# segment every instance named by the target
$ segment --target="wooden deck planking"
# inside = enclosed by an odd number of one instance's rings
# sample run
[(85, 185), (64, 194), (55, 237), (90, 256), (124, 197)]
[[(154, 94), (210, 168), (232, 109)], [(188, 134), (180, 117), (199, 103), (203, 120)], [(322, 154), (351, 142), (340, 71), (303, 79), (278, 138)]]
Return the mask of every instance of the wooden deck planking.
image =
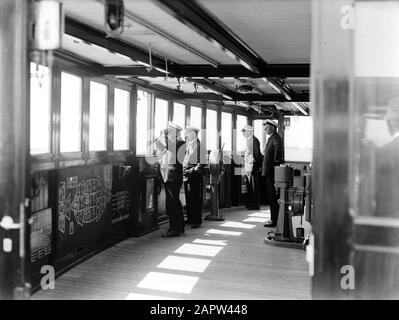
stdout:
[[(181, 237), (165, 239), (160, 237), (161, 230), (156, 231), (139, 238), (130, 238), (98, 254), (72, 269), (56, 280), (54, 290), (40, 291), (31, 298), (36, 299), (123, 299), (130, 293), (142, 294), (181, 299), (199, 299), (203, 300), (224, 299), (232, 300), (239, 299), (311, 299), (311, 281), (308, 275), (308, 266), (305, 260), (305, 251), (267, 246), (263, 241), (266, 233), (269, 229), (264, 228), (262, 223), (249, 222), (257, 227), (251, 229), (245, 229), (219, 226), (228, 221), (241, 222), (254, 212), (234, 209), (222, 211), (227, 221), (215, 222), (205, 221), (200, 229), (186, 229), (186, 233)], [(150, 272), (157, 272), (200, 277), (190, 294), (177, 293), (136, 287)], [(190, 244), (196, 239), (227, 240), (227, 245), (214, 257), (208, 257), (189, 254), (181, 254), (173, 252), (184, 244)], [(204, 273), (156, 268), (169, 255), (212, 260)], [(243, 232), (241, 236), (205, 235), (206, 230), (215, 229)], [(168, 225), (164, 225), (161, 229), (165, 229)]]

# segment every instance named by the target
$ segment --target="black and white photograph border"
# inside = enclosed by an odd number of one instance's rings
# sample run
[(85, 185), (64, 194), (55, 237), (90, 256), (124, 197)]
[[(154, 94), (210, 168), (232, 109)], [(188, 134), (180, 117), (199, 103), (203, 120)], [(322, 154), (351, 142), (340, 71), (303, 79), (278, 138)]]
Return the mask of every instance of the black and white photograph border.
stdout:
[(144, 318), (252, 317), (265, 300), (398, 300), (399, 292), (399, 0), (0, 0), (0, 300), (118, 300), (136, 304)]

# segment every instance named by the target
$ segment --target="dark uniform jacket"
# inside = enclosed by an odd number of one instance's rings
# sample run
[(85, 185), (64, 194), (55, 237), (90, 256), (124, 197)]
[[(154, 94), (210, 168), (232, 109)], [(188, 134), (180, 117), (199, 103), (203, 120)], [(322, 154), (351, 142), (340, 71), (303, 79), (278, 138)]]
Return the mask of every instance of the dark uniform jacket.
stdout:
[[(186, 142), (186, 149), (184, 161), (183, 166), (183, 170), (184, 180), (189, 180), (192, 175), (198, 174), (202, 174), (205, 166), (205, 153), (205, 149), (198, 138), (193, 144)], [(201, 152), (204, 152), (203, 156)]]
[(254, 136), (253, 137), (253, 156), (255, 161), (254, 164), (253, 168), (252, 173), (257, 173), (258, 171), (262, 166), (263, 161), (263, 157), (261, 153), (260, 147), (260, 143), (258, 139)]
[(399, 217), (399, 199), (398, 195), (399, 185), (399, 137), (398, 137), (378, 150), (376, 156), (376, 164), (375, 172), (376, 184), (375, 188), (376, 198), (376, 215), (384, 217), (397, 218)]
[(274, 167), (280, 165), (283, 161), (282, 157), (283, 151), (283, 144), (282, 139), (279, 134), (275, 131), (270, 137), (267, 142), (265, 149), (263, 162), (262, 169), (262, 175), (270, 178), (274, 178)]
[(184, 141), (180, 139), (173, 141), (168, 138), (166, 152), (168, 152), (168, 175), (167, 182), (171, 182), (182, 183), (183, 179), (183, 163), (185, 152), (186, 145)]

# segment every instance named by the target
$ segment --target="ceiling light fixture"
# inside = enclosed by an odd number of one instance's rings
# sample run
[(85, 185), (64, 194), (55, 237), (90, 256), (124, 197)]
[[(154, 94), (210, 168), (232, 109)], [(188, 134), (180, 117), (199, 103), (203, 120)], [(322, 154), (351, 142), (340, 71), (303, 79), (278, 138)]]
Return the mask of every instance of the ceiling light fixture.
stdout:
[(122, 34), (124, 26), (124, 5), (123, 0), (106, 0), (105, 7), (105, 25), (108, 32), (113, 36), (118, 36)]

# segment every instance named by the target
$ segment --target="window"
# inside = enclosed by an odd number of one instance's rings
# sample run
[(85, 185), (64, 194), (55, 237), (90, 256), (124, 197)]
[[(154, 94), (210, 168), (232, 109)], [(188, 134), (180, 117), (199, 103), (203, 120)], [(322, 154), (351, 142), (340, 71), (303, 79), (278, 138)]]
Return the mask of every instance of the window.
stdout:
[(155, 108), (154, 133), (155, 137), (158, 137), (161, 133), (161, 131), (167, 127), (168, 119), (168, 101), (160, 99), (156, 99), (155, 104)]
[[(202, 129), (202, 108), (193, 106), (191, 106), (190, 110), (190, 126), (194, 127), (199, 129)], [(198, 133), (198, 137), (201, 138), (201, 133), (202, 131), (200, 130)]]
[(115, 88), (114, 93), (114, 150), (129, 150), (129, 129), (130, 107), (130, 94), (128, 91)]
[(61, 72), (61, 118), (60, 141), (60, 152), (74, 152), (81, 151), (81, 114), (82, 80), (81, 78), (67, 73)]
[(90, 81), (90, 111), (89, 134), (89, 151), (103, 151), (107, 149), (107, 107), (108, 87), (105, 85), (96, 82)]
[(241, 131), (243, 127), (247, 124), (247, 116), (237, 115), (236, 130), (237, 151), (238, 152), (245, 151), (246, 142)]
[(51, 129), (50, 82), (50, 72), (49, 68), (34, 63), (30, 63), (30, 68), (30, 142), (30, 150), (31, 154), (39, 154), (50, 153), (50, 135)]
[[(353, 63), (355, 70), (351, 75), (349, 91), (348, 96), (352, 97), (350, 105), (350, 114), (354, 116), (348, 129), (350, 136), (350, 180), (352, 193), (350, 191), (351, 207), (356, 215), (371, 217), (366, 220), (370, 229), (378, 223), (389, 224), (397, 223), (399, 216), (399, 164), (399, 65), (398, 61), (399, 47), (399, 3), (395, 1), (356, 1), (356, 26), (352, 41), (354, 53)], [(371, 27), (369, 18), (373, 16), (373, 22)], [(396, 266), (388, 269), (393, 271)], [(330, 91), (334, 94), (340, 93)]]
[(136, 128), (136, 154), (141, 155), (148, 153), (148, 141), (151, 137), (149, 133), (149, 123), (150, 101), (150, 94), (144, 91), (138, 90), (137, 93), (137, 105)]
[(206, 140), (207, 150), (214, 150), (218, 148), (218, 142), (217, 121), (217, 112), (214, 110), (207, 109), (206, 118)]
[(312, 161), (313, 139), (313, 122), (311, 117), (307, 117), (303, 116), (299, 117), (290, 117), (290, 126), (285, 128), (284, 136), (285, 148), (285, 161), (293, 161), (310, 162)]
[(174, 107), (173, 120), (174, 123), (182, 127), (183, 129), (185, 126), (186, 108), (187, 107), (183, 104), (177, 103), (174, 103)]
[(224, 151), (232, 152), (232, 114), (230, 113), (222, 112), (221, 117), (221, 130), (222, 146), (224, 143)]

